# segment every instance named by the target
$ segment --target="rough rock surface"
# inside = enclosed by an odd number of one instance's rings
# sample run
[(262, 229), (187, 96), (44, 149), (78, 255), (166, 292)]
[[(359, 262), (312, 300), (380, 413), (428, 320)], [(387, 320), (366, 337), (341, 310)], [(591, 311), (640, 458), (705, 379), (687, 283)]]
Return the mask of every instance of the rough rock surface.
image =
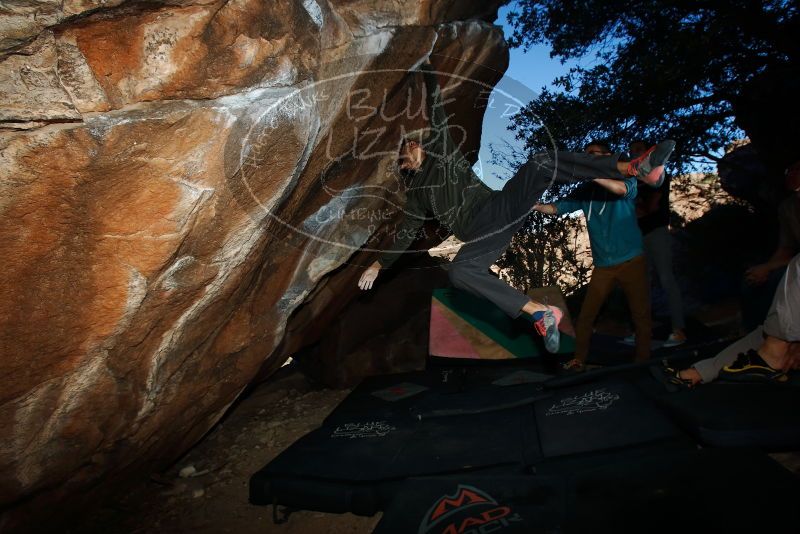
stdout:
[(256, 375), (279, 367), (287, 356), (318, 339), (326, 324), (358, 295), (355, 282), (400, 218), (392, 156), (402, 131), (421, 126), (421, 76), (407, 72), (429, 55), (445, 89), (448, 110), (468, 134), (465, 149), (477, 149), (482, 112), (480, 102), (508, 65), (501, 29), (492, 25), (499, 1), (351, 0), (177, 0), (147, 3), (119, 0), (9, 1), (0, 6), (0, 247), (4, 263), (0, 300), (0, 469), (0, 531), (47, 518), (43, 505), (68, 499), (76, 506), (95, 498), (112, 481), (122, 483), (151, 466), (166, 465), (198, 440), (220, 417)]

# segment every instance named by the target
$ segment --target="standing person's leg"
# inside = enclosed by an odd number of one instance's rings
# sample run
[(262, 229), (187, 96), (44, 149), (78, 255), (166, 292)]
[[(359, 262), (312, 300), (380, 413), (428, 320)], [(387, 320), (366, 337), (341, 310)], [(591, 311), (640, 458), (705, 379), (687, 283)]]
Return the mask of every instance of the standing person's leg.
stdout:
[[(650, 234), (643, 235), (643, 242), (644, 256), (646, 263), (646, 271), (648, 291), (650, 295), (651, 303), (651, 322), (652, 320), (652, 274), (656, 269), (653, 258), (652, 242), (647, 239)], [(635, 333), (623, 339), (625, 343), (634, 344), (636, 337)], [(629, 325), (633, 325), (633, 319), (631, 315), (631, 320)], [(635, 331), (635, 324), (633, 328)]]
[(652, 232), (647, 234), (643, 234), (643, 243), (644, 255), (647, 263), (647, 267), (648, 277), (656, 268), (655, 263), (653, 258), (654, 254), (655, 242), (649, 238)]
[(652, 335), (652, 325), (650, 303), (649, 285), (647, 276), (646, 261), (644, 256), (638, 256), (618, 266), (620, 283), (627, 298), (634, 325), (636, 338), (635, 351), (635, 361), (640, 362), (650, 358), (650, 347)]
[(678, 282), (674, 275), (672, 263), (672, 237), (667, 227), (663, 226), (650, 232), (644, 238), (646, 254), (652, 263), (658, 277), (661, 286), (667, 295), (672, 328), (673, 332), (682, 332), (685, 328), (685, 321), (682, 298)]
[(596, 267), (592, 273), (586, 296), (582, 304), (576, 326), (576, 340), (575, 359), (582, 363), (587, 361), (594, 322), (604, 302), (613, 288), (616, 275), (615, 267), (601, 268)]

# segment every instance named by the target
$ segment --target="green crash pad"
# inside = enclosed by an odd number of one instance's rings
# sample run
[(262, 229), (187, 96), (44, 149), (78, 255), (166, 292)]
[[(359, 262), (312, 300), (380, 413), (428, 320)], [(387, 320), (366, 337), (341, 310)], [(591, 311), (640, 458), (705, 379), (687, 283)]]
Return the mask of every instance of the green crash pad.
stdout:
[[(440, 288), (433, 291), (431, 307), (430, 338), (430, 355), (439, 357), (481, 359), (507, 359), (539, 357), (546, 352), (542, 340), (528, 319), (522, 318), (512, 319), (491, 302), (467, 292), (453, 288)], [(574, 353), (575, 343), (571, 322), (567, 313), (561, 327), (561, 343), (558, 354)], [(529, 293), (534, 299), (542, 300), (565, 309), (561, 295), (557, 288), (543, 288)], [(539, 292), (548, 294), (543, 299)]]

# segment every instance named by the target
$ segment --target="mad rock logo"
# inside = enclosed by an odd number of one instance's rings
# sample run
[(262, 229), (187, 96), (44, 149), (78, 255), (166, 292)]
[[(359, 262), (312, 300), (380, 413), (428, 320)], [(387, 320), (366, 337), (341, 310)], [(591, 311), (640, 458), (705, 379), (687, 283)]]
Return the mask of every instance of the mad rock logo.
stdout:
[(546, 413), (546, 416), (561, 415), (571, 415), (604, 410), (608, 409), (612, 404), (620, 398), (618, 394), (608, 392), (605, 388), (590, 391), (584, 394), (563, 399), (549, 408)]
[(522, 521), (521, 517), (508, 506), (502, 505), (489, 495), (476, 487), (465, 485), (459, 485), (454, 495), (445, 495), (438, 499), (425, 515), (418, 531), (419, 534), (483, 534), (491, 532), (498, 532)]

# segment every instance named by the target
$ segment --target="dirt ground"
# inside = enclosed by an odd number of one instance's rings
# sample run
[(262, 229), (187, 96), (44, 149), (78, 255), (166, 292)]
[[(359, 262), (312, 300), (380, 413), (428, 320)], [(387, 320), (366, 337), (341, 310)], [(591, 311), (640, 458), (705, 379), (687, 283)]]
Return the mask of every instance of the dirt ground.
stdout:
[[(350, 391), (314, 388), (300, 373), (287, 365), (274, 377), (257, 388), (231, 411), (224, 420), (169, 471), (151, 476), (150, 482), (131, 489), (128, 494), (113, 506), (97, 510), (87, 517), (85, 523), (69, 531), (73, 534), (209, 533), (354, 534), (371, 533), (381, 516), (361, 517), (350, 514), (330, 514), (301, 511), (292, 513), (288, 522), (280, 525), (273, 524), (271, 507), (252, 506), (248, 502), (248, 478), (297, 439), (318, 426)], [(181, 470), (190, 471), (194, 468), (194, 476), (180, 477)]]

